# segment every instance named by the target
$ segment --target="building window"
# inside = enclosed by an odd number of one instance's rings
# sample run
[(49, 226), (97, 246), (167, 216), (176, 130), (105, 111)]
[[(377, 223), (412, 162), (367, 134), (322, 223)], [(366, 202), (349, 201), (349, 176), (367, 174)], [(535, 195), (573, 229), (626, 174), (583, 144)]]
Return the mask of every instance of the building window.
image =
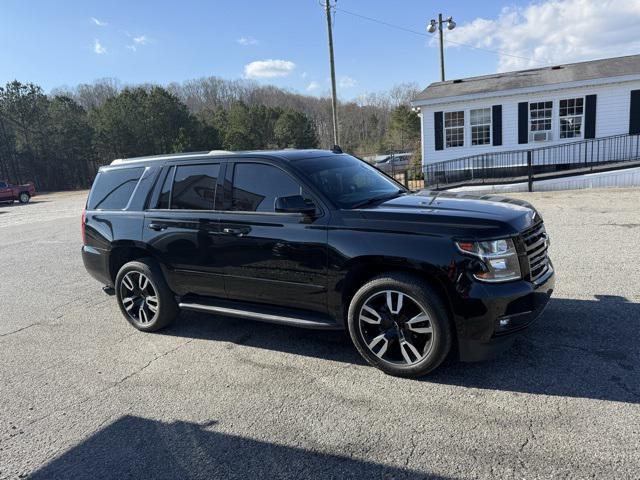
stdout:
[(457, 111), (453, 112), (445, 112), (444, 116), (445, 130), (445, 143), (447, 148), (464, 146), (464, 111)]
[(543, 102), (534, 102), (529, 104), (530, 120), (530, 134), (529, 136), (531, 141), (542, 141), (551, 140), (552, 120), (552, 113), (553, 101), (545, 101)]
[(491, 123), (492, 113), (491, 108), (485, 108), (481, 109), (470, 110), (471, 139), (472, 145), (486, 145), (490, 144), (491, 132)]
[(576, 98), (574, 99), (568, 99), (560, 100), (559, 104), (560, 134), (560, 139), (581, 137), (582, 133), (582, 129), (584, 106), (584, 98)]

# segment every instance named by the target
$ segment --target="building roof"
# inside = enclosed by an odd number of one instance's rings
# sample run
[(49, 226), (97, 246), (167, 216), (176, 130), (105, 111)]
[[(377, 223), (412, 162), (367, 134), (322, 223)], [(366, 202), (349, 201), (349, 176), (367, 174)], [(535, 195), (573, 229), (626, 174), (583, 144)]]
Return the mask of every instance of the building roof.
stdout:
[(414, 102), (466, 95), (495, 92), (573, 82), (631, 75), (640, 75), (640, 54), (621, 57), (611, 58), (540, 68), (458, 79), (432, 83), (415, 98)]

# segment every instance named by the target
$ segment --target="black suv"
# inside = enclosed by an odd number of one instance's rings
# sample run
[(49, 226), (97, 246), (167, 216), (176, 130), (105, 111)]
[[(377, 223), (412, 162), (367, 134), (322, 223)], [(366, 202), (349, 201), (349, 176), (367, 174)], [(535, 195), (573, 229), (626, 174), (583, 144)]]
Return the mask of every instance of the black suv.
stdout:
[(548, 239), (540, 214), (527, 202), (491, 196), (478, 197), (442, 192), (412, 192), (362, 160), (346, 154), (319, 150), (232, 153), (220, 151), (116, 160), (99, 170), (83, 214), (83, 261), (90, 274), (114, 292), (123, 315), (136, 329), (152, 332), (168, 325), (184, 309), (318, 329), (347, 329), (358, 351), (369, 363), (392, 375), (420, 376), (436, 368), (452, 350), (463, 360), (479, 360), (510, 345), (516, 333), (527, 327), (542, 311), (554, 288), (554, 270), (547, 255)]

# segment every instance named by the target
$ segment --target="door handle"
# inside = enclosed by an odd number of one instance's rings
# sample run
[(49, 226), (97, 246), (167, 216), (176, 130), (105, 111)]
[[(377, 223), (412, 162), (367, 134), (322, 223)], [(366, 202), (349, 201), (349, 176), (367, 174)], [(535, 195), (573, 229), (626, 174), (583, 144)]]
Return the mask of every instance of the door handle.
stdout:
[(155, 223), (151, 223), (147, 226), (151, 229), (156, 231), (160, 231), (164, 230), (168, 228), (168, 225), (164, 224)]
[(224, 227), (222, 231), (224, 234), (237, 236), (241, 236), (247, 233), (249, 233), (250, 229), (250, 228), (246, 227), (244, 228), (240, 228)]

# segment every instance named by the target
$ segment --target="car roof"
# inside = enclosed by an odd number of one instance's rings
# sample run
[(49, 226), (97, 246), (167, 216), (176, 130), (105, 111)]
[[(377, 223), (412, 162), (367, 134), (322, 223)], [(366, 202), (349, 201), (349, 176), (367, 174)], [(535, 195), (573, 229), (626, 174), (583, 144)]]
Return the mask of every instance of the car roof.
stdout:
[(288, 161), (293, 161), (304, 159), (333, 156), (338, 153), (330, 150), (310, 149), (301, 150), (291, 149), (285, 149), (283, 150), (265, 150), (243, 151), (236, 152), (221, 150), (217, 150), (202, 152), (196, 152), (158, 155), (117, 159), (111, 162), (110, 166), (116, 166), (141, 165), (174, 160), (205, 160), (211, 158), (270, 158)]

